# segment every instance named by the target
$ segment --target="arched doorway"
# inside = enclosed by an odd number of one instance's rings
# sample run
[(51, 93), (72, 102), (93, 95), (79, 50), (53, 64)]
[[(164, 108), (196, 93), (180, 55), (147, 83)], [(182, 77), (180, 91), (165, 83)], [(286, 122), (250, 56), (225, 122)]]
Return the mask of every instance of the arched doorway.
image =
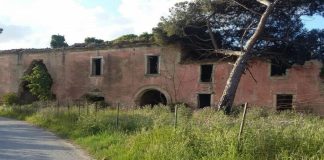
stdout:
[(157, 90), (147, 90), (147, 91), (143, 93), (144, 94), (140, 97), (139, 101), (139, 105), (141, 106), (150, 105), (154, 106), (155, 105), (161, 104), (165, 105), (167, 104), (167, 100), (164, 94)]
[(136, 105), (141, 106), (150, 105), (152, 106), (160, 104), (166, 105), (170, 103), (170, 97), (167, 92), (157, 87), (149, 86), (141, 89), (140, 90), (135, 96), (135, 101)]
[[(44, 78), (46, 79), (46, 83), (41, 83), (47, 85), (44, 87), (49, 87), (51, 89), (53, 82), (53, 78), (52, 80), (51, 76), (48, 71), (46, 65), (42, 62), (44, 61), (40, 59), (38, 60), (33, 60), (25, 72), (24, 71), (23, 77), (28, 75), (35, 74), (34, 71), (34, 70), (36, 67), (40, 67), (41, 72), (42, 71), (40, 75), (37, 71), (37, 73), (42, 77), (38, 78), (40, 77), (37, 78), (40, 79), (44, 80)], [(36, 101), (40, 100), (37, 95), (32, 94), (29, 87), (27, 86), (31, 83), (29, 81), (23, 78), (22, 78), (20, 82), (18, 91), (19, 103), (22, 104), (29, 104), (35, 101)], [(54, 96), (51, 92), (51, 96), (47, 97), (50, 98), (54, 98), (55, 94)], [(35, 82), (35, 83), (40, 84), (39, 82)]]

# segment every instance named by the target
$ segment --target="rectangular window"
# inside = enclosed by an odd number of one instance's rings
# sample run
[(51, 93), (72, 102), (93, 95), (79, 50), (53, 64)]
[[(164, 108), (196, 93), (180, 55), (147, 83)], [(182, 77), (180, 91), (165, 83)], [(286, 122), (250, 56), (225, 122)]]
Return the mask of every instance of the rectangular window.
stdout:
[(271, 60), (271, 76), (282, 76), (286, 75), (286, 71), (287, 67), (281, 63), (276, 60)]
[(292, 109), (293, 95), (289, 94), (278, 94), (276, 98), (277, 98), (276, 103), (277, 110), (290, 110)]
[(146, 56), (146, 74), (159, 74), (159, 56), (153, 56), (149, 55), (151, 56)]
[(92, 58), (91, 63), (91, 75), (94, 76), (98, 76), (102, 75), (102, 58)]
[(212, 78), (213, 66), (212, 64), (208, 65), (201, 65), (200, 70), (200, 82), (212, 82)]
[(206, 107), (211, 106), (211, 94), (198, 94), (198, 108), (202, 108)]

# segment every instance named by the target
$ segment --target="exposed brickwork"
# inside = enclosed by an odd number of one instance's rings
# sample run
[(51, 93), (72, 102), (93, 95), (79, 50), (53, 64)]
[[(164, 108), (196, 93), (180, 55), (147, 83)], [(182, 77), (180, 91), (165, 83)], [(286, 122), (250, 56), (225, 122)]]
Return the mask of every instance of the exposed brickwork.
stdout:
[[(113, 104), (119, 102), (126, 105), (134, 106), (138, 100), (140, 92), (150, 88), (159, 90), (165, 94), (169, 103), (178, 102), (183, 102), (188, 104), (193, 107), (197, 106), (197, 97), (199, 93), (212, 93), (212, 106), (216, 104), (221, 95), (232, 67), (228, 62), (214, 62), (213, 79), (212, 83), (205, 83), (199, 82), (200, 70), (200, 64), (179, 64), (180, 56), (180, 50), (176, 47), (167, 46), (169, 47), (142, 47), (115, 49), (69, 50), (46, 50), (33, 53), (31, 51), (10, 53), (5, 52), (0, 54), (0, 96), (5, 93), (18, 91), (19, 83), (23, 73), (34, 59), (42, 59), (46, 65), (54, 81), (53, 90), (59, 101), (66, 101), (79, 99), (83, 95), (87, 93), (100, 90), (102, 94), (109, 103)], [(255, 105), (276, 108), (276, 94), (292, 94), (294, 98), (293, 102), (296, 109), (303, 110), (308, 109), (320, 114), (324, 114), (324, 84), (322, 79), (320, 79), (319, 74), (322, 64), (317, 61), (309, 61), (305, 65), (301, 66), (296, 65), (289, 69), (286, 76), (282, 77), (270, 77), (270, 64), (259, 60), (253, 60), (251, 63), (251, 71), (257, 81), (257, 84), (248, 73), (242, 77), (235, 99), (235, 104), (240, 104), (246, 102)], [(160, 74), (156, 75), (145, 75), (145, 55), (160, 55)], [(103, 76), (91, 76), (91, 57), (103, 57)]]

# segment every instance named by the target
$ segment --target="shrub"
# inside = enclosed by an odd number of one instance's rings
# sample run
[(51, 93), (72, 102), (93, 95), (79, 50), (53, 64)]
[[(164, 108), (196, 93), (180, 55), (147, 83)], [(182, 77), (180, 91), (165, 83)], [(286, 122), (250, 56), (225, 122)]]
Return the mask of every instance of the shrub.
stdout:
[(9, 105), (10, 105), (18, 104), (18, 97), (16, 93), (6, 93), (8, 94), (3, 95), (2, 99), (4, 104)]
[(86, 93), (88, 94), (84, 94), (81, 98), (87, 101), (88, 102), (93, 102), (104, 101), (104, 97), (92, 94)]
[(51, 40), (50, 44), (52, 48), (57, 48), (68, 47), (68, 45), (65, 41), (65, 37), (61, 35), (57, 34), (59, 35), (53, 35), (51, 36)]
[(113, 39), (114, 43), (129, 42), (131, 43), (137, 40), (138, 38), (138, 36), (134, 34), (126, 34), (128, 35), (124, 35), (114, 40)]
[(27, 86), (30, 90), (31, 93), (39, 99), (44, 101), (49, 100), (53, 98), (53, 96), (51, 92), (51, 87), (53, 83), (53, 81), (50, 75), (47, 70), (45, 65), (37, 64), (32, 68), (32, 72), (29, 74), (24, 76), (23, 79), (24, 80), (28, 82)]
[(177, 128), (174, 128), (174, 122), (175, 114), (170, 111), (169, 107), (161, 105), (153, 106), (155, 107), (148, 106), (136, 109), (121, 108), (119, 112), (119, 124), (117, 127), (117, 110), (113, 109), (102, 109), (92, 113), (93, 105), (81, 108), (60, 109), (51, 107), (41, 108), (37, 111), (35, 109), (38, 104), (18, 107), (0, 107), (0, 115), (14, 117), (26, 117), (27, 120), (32, 123), (48, 129), (63, 137), (70, 138), (93, 154), (96, 159), (141, 159), (145, 160), (160, 159), (212, 160), (216, 159), (220, 160), (235, 159), (241, 160), (246, 159), (256, 160), (261, 159), (267, 160), (278, 159), (324, 159), (324, 132), (323, 121), (320, 117), (291, 112), (282, 112), (278, 113), (262, 108), (249, 108), (246, 116), (246, 120), (241, 143), (241, 152), (237, 151), (237, 137), (239, 130), (242, 117), (242, 111), (235, 116), (228, 116), (209, 107), (193, 111), (182, 105), (178, 106), (178, 122)]
[(101, 108), (104, 108), (109, 106), (110, 105), (106, 102), (104, 97), (102, 96), (92, 94), (86, 93), (88, 94), (84, 94), (81, 98), (82, 99), (89, 103), (92, 103), (96, 105)]
[(104, 40), (98, 39), (97, 39), (94, 37), (88, 37), (84, 40), (85, 44), (92, 45), (100, 45), (104, 44)]
[(146, 32), (145, 32), (140, 35), (139, 36), (134, 34), (127, 34), (120, 37), (112, 41), (113, 44), (118, 45), (127, 44), (138, 43), (147, 42), (145, 43), (153, 42), (153, 34), (150, 34)]

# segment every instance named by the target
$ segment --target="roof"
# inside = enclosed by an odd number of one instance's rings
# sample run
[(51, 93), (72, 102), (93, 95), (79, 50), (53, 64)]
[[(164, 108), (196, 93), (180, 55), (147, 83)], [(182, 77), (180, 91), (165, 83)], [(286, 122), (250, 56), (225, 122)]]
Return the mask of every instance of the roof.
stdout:
[(77, 43), (73, 45), (67, 47), (59, 48), (32, 48), (22, 49), (24, 48), (19, 49), (1, 50), (0, 51), (0, 55), (3, 54), (18, 54), (25, 53), (23, 54), (34, 53), (51, 53), (65, 51), (86, 51), (90, 50), (107, 49), (112, 49), (127, 48), (142, 47), (146, 46), (147, 47), (155, 46), (155, 44), (151, 43), (136, 43), (124, 42), (126, 43), (110, 44), (106, 43), (101, 45), (89, 44), (81, 43)]

